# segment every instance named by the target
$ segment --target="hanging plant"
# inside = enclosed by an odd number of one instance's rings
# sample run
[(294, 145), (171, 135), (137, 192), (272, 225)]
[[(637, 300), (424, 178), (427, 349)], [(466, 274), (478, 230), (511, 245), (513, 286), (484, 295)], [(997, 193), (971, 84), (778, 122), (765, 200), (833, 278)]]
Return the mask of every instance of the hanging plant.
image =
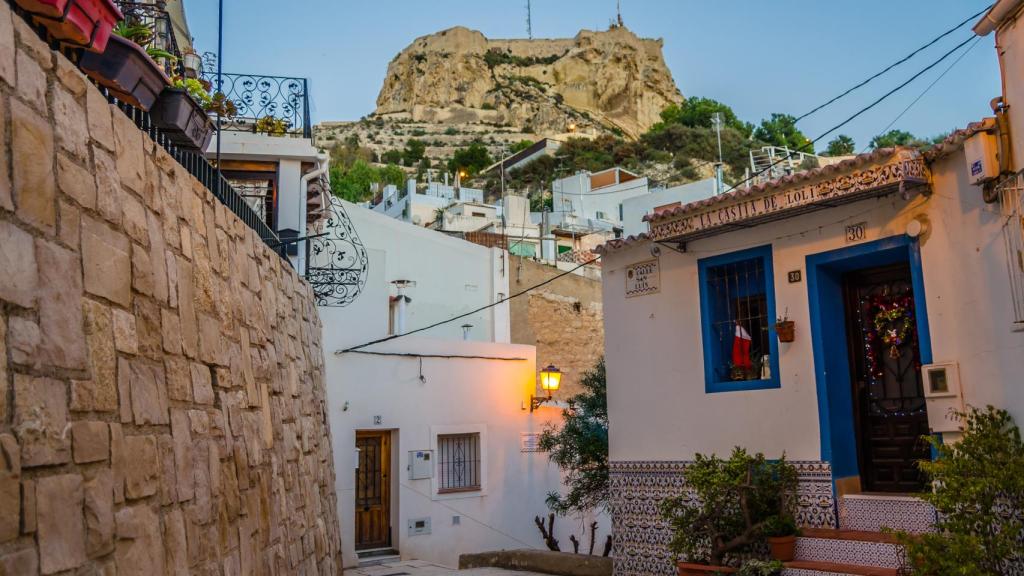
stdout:
[(255, 133), (263, 133), (272, 136), (284, 136), (290, 127), (290, 122), (284, 119), (280, 119), (267, 115), (258, 119), (255, 124)]
[(194, 78), (184, 78), (177, 76), (172, 79), (172, 87), (184, 89), (208, 114), (215, 115), (219, 113), (222, 118), (233, 119), (237, 113), (237, 108), (234, 102), (226, 97), (222, 92), (213, 92), (211, 83), (207, 80)]

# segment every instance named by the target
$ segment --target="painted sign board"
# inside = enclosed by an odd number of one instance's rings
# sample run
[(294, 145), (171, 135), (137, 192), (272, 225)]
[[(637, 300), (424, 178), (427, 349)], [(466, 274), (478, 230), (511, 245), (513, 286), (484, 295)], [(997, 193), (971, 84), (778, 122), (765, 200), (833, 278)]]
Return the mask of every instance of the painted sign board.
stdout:
[(750, 221), (766, 221), (770, 216), (785, 217), (785, 212), (800, 213), (815, 205), (826, 207), (837, 201), (906, 182), (913, 183), (927, 183), (927, 169), (921, 156), (905, 157), (901, 154), (884, 164), (806, 185), (780, 187), (776, 192), (753, 196), (738, 195), (733, 201), (716, 203), (712, 206), (658, 222), (651, 222), (651, 233), (657, 241)]
[(660, 291), (660, 274), (659, 261), (656, 259), (646, 261), (633, 264), (627, 267), (625, 276), (626, 280), (626, 290), (625, 294), (627, 298), (646, 295), (656, 293)]
[(539, 443), (540, 433), (521, 432), (520, 437), (520, 453), (527, 453), (540, 452)]

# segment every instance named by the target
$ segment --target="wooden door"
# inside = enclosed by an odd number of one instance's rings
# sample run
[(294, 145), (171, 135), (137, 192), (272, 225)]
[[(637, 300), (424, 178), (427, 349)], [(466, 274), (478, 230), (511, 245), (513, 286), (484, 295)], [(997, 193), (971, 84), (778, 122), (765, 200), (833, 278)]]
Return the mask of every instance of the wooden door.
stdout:
[(853, 272), (845, 276), (848, 337), (861, 484), (863, 491), (911, 493), (923, 491), (925, 484), (917, 463), (930, 457), (930, 449), (922, 437), (929, 432), (921, 374), (914, 300), (909, 266), (905, 263)]
[(390, 431), (373, 431), (356, 433), (356, 447), (358, 451), (359, 466), (355, 473), (356, 477), (355, 504), (355, 546), (357, 550), (384, 548), (391, 545), (390, 517)]

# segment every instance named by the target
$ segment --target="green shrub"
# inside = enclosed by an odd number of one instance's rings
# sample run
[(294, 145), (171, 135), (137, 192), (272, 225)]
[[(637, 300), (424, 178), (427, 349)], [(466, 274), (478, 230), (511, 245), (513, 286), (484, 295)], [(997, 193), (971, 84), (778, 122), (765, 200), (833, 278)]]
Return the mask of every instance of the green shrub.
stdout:
[(972, 408), (964, 414), (965, 430), (959, 442), (948, 446), (935, 437), (925, 437), (937, 454), (937, 459), (919, 464), (932, 481), (933, 490), (920, 495), (938, 511), (937, 532), (921, 535), (897, 534), (898, 539), (906, 548), (910, 574), (926, 576), (950, 575), (995, 576), (1010, 572), (1010, 565), (1024, 565), (1024, 447), (1020, 432), (1008, 412), (990, 406), (983, 410)]
[(785, 461), (784, 455), (779, 461), (769, 461), (761, 454), (751, 455), (737, 446), (727, 460), (699, 454), (685, 470), (686, 485), (693, 493), (665, 499), (660, 510), (674, 532), (669, 549), (692, 562), (706, 562), (711, 565), (723, 565), (726, 561), (755, 554), (764, 541), (764, 530), (773, 519), (781, 515), (793, 515), (796, 503), (797, 473), (795, 467)]

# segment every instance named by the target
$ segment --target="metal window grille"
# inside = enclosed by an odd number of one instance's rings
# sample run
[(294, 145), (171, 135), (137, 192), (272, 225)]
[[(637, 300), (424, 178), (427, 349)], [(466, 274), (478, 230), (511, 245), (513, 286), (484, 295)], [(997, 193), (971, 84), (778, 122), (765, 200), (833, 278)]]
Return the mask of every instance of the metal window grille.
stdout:
[(438, 435), (439, 493), (469, 491), (480, 490), (481, 485), (480, 474), (480, 433), (474, 433), (462, 434)]
[[(718, 381), (762, 379), (763, 366), (769, 362), (768, 354), (770, 349), (768, 308), (766, 294), (766, 278), (764, 260), (758, 257), (709, 267), (706, 274), (707, 291), (711, 298), (712, 326), (718, 349), (711, 355), (715, 362), (714, 371)], [(737, 327), (741, 327), (750, 337), (749, 350), (740, 347), (739, 358), (749, 358), (751, 363), (737, 362)]]
[(1024, 174), (1016, 173), (1005, 177), (996, 184), (1002, 213), (1005, 217), (1003, 232), (1006, 247), (1009, 282), (1014, 316), (1013, 321), (1015, 327), (1024, 327)]

